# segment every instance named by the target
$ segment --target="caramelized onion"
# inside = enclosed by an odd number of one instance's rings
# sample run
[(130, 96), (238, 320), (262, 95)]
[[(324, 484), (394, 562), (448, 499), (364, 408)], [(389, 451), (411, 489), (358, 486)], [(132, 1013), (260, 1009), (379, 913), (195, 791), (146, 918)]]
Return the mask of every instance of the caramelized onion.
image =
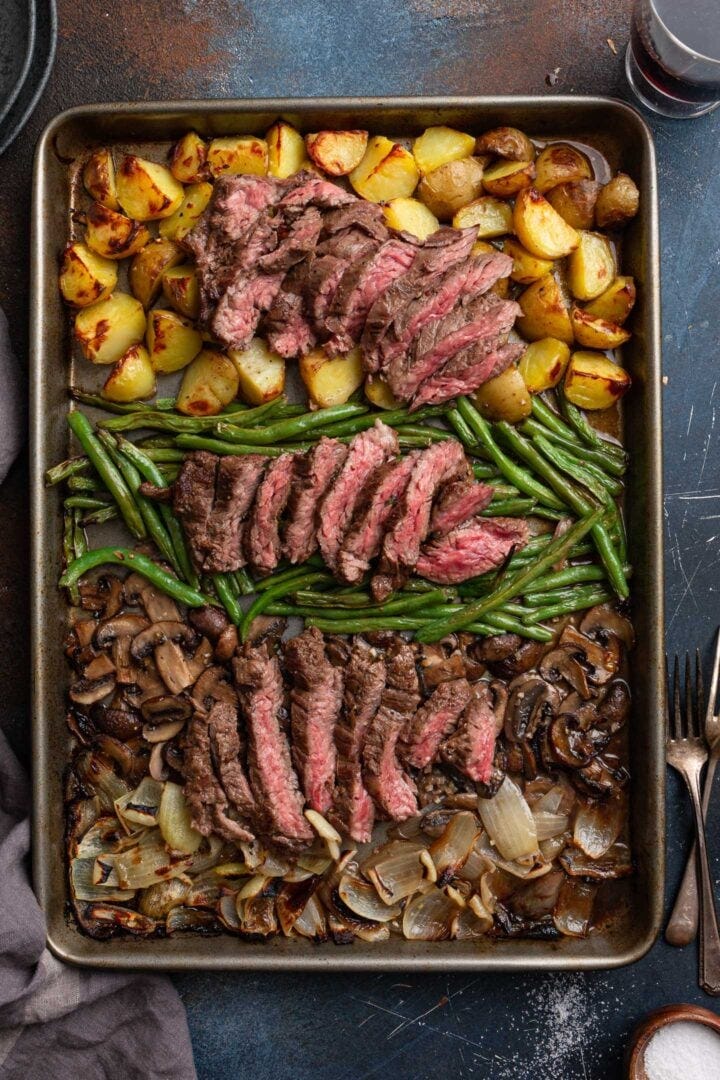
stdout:
[(313, 895), (309, 899), (302, 912), (294, 921), (293, 930), (302, 936), (318, 941), (323, 941), (327, 939), (327, 926), (325, 914), (317, 898)]
[(571, 878), (564, 878), (555, 907), (553, 918), (555, 925), (559, 932), (565, 935), (575, 937), (583, 937), (587, 935), (591, 924), (594, 901), (598, 886), (593, 883)]
[(597, 859), (606, 854), (615, 842), (620, 834), (627, 815), (626, 800), (621, 792), (613, 798), (597, 802), (581, 802), (576, 815), (572, 842), (591, 859)]
[(425, 849), (421, 844), (411, 842), (393, 841), (383, 847), (361, 865), (362, 874), (373, 884), (384, 905), (393, 905), (415, 892), (423, 881), (424, 872), (419, 855)]
[(377, 889), (360, 875), (357, 864), (350, 863), (343, 874), (338, 885), (338, 893), (342, 901), (350, 911), (362, 918), (372, 921), (385, 922), (399, 916), (401, 912), (400, 906), (389, 906), (378, 893)]
[(532, 813), (520, 790), (507, 775), (497, 793), (490, 799), (479, 798), (478, 805), (480, 817), (493, 845), (497, 848), (502, 858), (511, 861), (523, 856), (535, 854), (538, 850), (538, 838)]
[(429, 892), (416, 894), (407, 904), (403, 915), (402, 928), (404, 937), (409, 940), (434, 941), (446, 940), (450, 937), (453, 920), (458, 913), (458, 906), (441, 890), (433, 887)]
[(203, 839), (200, 833), (192, 827), (190, 810), (185, 799), (182, 786), (168, 781), (163, 786), (158, 815), (158, 824), (162, 835), (165, 841), (172, 850), (192, 854), (198, 850)]
[(439, 884), (444, 884), (450, 881), (463, 866), (468, 858), (480, 833), (480, 827), (474, 814), (467, 811), (462, 811), (453, 814), (442, 833), (430, 846), (429, 851), (435, 865)]

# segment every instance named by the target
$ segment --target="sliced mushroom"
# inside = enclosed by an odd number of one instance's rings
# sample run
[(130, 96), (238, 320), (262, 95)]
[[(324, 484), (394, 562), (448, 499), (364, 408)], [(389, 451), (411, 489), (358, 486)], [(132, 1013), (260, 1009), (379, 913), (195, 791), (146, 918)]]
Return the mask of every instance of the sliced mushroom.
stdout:
[(225, 613), (217, 607), (209, 605), (192, 610), (188, 613), (188, 620), (199, 633), (208, 638), (211, 642), (216, 643), (226, 628), (231, 625)]
[(499, 734), (503, 727), (509, 695), (507, 686), (503, 681), (496, 679), (491, 682), (489, 686), (493, 700), (493, 710), (495, 717), (497, 733)]
[(117, 692), (110, 703), (105, 705), (99, 703), (94, 706), (91, 713), (91, 718), (99, 730), (120, 740), (124, 741), (138, 736), (142, 729), (142, 721), (137, 711), (129, 706), (125, 701), (123, 693)]
[(630, 690), (628, 684), (623, 680), (618, 678), (612, 680), (602, 701), (598, 707), (598, 713), (603, 726), (610, 734), (614, 734), (622, 728), (627, 720), (630, 708)]
[(234, 654), (238, 646), (239, 641), (237, 628), (234, 624), (229, 623), (220, 635), (215, 645), (214, 654), (216, 659), (222, 662), (228, 661)]
[(570, 651), (563, 648), (556, 648), (547, 653), (543, 658), (539, 666), (539, 671), (545, 680), (551, 683), (556, 683), (564, 681), (573, 688), (580, 697), (586, 700), (591, 696), (585, 672), (578, 660)]
[(189, 650), (197, 642), (197, 636), (193, 629), (186, 624), (178, 620), (163, 620), (153, 623), (137, 635), (133, 640), (131, 652), (136, 659), (144, 659), (160, 646), (168, 642), (183, 642)]
[(181, 616), (177, 605), (171, 597), (157, 589), (139, 574), (132, 574), (125, 580), (125, 593), (127, 601), (132, 604), (142, 604), (151, 622), (170, 621), (177, 621)]
[(552, 722), (548, 730), (548, 737), (554, 758), (558, 763), (572, 769), (578, 769), (588, 765), (599, 750), (589, 733), (581, 728), (573, 714), (565, 713), (556, 717)]
[(146, 723), (151, 724), (177, 720), (186, 721), (192, 714), (192, 706), (189, 700), (182, 697), (167, 695), (161, 695), (145, 700), (141, 707), (142, 716)]
[(94, 747), (103, 757), (115, 763), (121, 776), (131, 780), (135, 778), (139, 780), (145, 770), (145, 761), (133, 752), (132, 748), (126, 743), (107, 734), (102, 733), (96, 737)]
[(114, 617), (120, 610), (123, 603), (123, 586), (119, 578), (111, 574), (103, 574), (94, 581), (81, 584), (79, 590), (81, 599), (80, 606), (85, 610), (100, 614), (105, 618)]
[(566, 648), (578, 657), (588, 673), (589, 681), (597, 685), (603, 685), (616, 673), (619, 665), (619, 642), (617, 638), (610, 638), (606, 647), (580, 633), (572, 624), (568, 624), (563, 631), (559, 642), (560, 646)]
[(505, 711), (504, 730), (507, 740), (518, 742), (532, 738), (544, 715), (551, 714), (558, 708), (560, 696), (556, 688), (538, 675), (527, 674), (519, 676), (510, 683), (509, 690), (509, 697)]
[(473, 647), (473, 651), (477, 658), (487, 663), (496, 663), (513, 657), (522, 644), (522, 639), (516, 634), (507, 633), (479, 639)]
[(194, 683), (194, 678), (182, 649), (175, 641), (167, 640), (156, 646), (154, 655), (156, 664), (161, 677), (167, 688), (173, 694), (180, 694)]
[(247, 640), (252, 646), (256, 647), (264, 643), (275, 645), (279, 642), (283, 635), (287, 626), (287, 619), (280, 617), (266, 616), (260, 615), (253, 620), (249, 629)]
[(86, 706), (95, 704), (109, 695), (115, 687), (115, 675), (110, 674), (95, 680), (80, 678), (70, 687), (69, 694), (71, 700), (77, 704)]
[(73, 646), (83, 648), (90, 645), (92, 641), (98, 624), (92, 619), (78, 619), (73, 623), (72, 628), (74, 637)]
[[(208, 639), (203, 637), (195, 649), (193, 655), (186, 661), (192, 682), (195, 682), (206, 668), (212, 663), (213, 657), (213, 649)], [(235, 631), (235, 626), (231, 628)]]
[(598, 799), (604, 799), (616, 796), (622, 786), (621, 780), (602, 758), (597, 757), (581, 769), (573, 771), (570, 775), (572, 782), (581, 790)]
[(429, 693), (442, 682), (458, 678), (465, 677), (466, 671), (465, 657), (458, 649), (448, 655), (440, 644), (422, 645), (419, 656), (421, 677), (425, 688)]
[(613, 636), (621, 641), (628, 650), (632, 649), (635, 640), (633, 627), (629, 620), (619, 613), (616, 606), (605, 604), (590, 609), (585, 615), (580, 624), (580, 632), (603, 645), (607, 645), (610, 637)]
[(98, 648), (112, 647), (112, 658), (117, 674), (117, 681), (121, 684), (132, 684), (137, 676), (131, 658), (131, 644), (135, 637), (148, 626), (147, 620), (139, 615), (131, 613), (126, 613), (101, 621), (98, 625), (95, 635), (95, 642)]
[(90, 662), (84, 667), (83, 678), (90, 680), (96, 680), (108, 675), (115, 675), (115, 666), (109, 656), (105, 652), (98, 655), (94, 655)]
[(543, 656), (546, 646), (541, 643), (533, 641), (525, 641), (509, 656), (499, 662), (490, 662), (490, 668), (494, 675), (502, 679), (510, 680), (529, 671), (537, 666)]
[(230, 681), (230, 675), (225, 668), (218, 666), (212, 666), (207, 669), (196, 682), (191, 693), (191, 700), (196, 709), (202, 712), (208, 712), (214, 703), (223, 702), (237, 707), (237, 693)]

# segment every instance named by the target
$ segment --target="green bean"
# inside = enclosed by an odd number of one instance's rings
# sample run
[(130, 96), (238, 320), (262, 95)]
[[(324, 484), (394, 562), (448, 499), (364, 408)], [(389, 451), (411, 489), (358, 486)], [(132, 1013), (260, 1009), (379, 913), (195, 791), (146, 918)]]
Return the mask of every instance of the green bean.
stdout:
[(550, 642), (553, 638), (553, 632), (544, 627), (537, 625), (533, 625), (537, 620), (534, 612), (526, 612), (525, 617), (521, 620), (504, 612), (490, 612), (483, 618), (486, 624), (500, 631), (520, 634), (524, 629), (524, 636), (543, 642)]
[[(254, 591), (260, 593), (275, 585), (291, 581), (304, 575), (311, 569), (323, 569), (325, 565), (319, 555), (313, 555), (304, 564), (291, 566), (282, 566), (270, 575), (254, 583)], [(326, 573), (326, 583), (335, 584), (335, 579), (330, 575)]]
[(249, 595), (255, 592), (255, 585), (246, 569), (242, 568), (234, 572), (235, 579), (240, 595)]
[(143, 438), (137, 441), (136, 445), (144, 449), (176, 449), (176, 438), (172, 436), (152, 436)]
[[(66, 568), (70, 566), (75, 559), (74, 538), (74, 517), (72, 513), (65, 512), (63, 522), (64, 522), (63, 535), (63, 555)], [(80, 600), (80, 594), (76, 583), (68, 586), (68, 591), (71, 603), (78, 606)]]
[(226, 611), (228, 616), (235, 626), (239, 626), (242, 620), (243, 614), (242, 610), (234, 594), (230, 580), (232, 576), (229, 574), (217, 573), (212, 576), (213, 585), (217, 595)]
[(594, 563), (589, 564), (571, 565), (561, 570), (552, 572), (536, 580), (533, 584), (533, 594), (544, 593), (554, 589), (563, 588), (584, 582), (594, 582), (606, 580), (606, 574), (603, 567)]
[(603, 496), (603, 490), (608, 492), (612, 496), (620, 495), (623, 490), (623, 484), (617, 479), (609, 476), (594, 464), (581, 460), (573, 454), (542, 436), (536, 436), (534, 441), (539, 451), (561, 471), (566, 473), (593, 493), (608, 505), (612, 500)]
[(70, 388), (70, 394), (72, 398), (86, 405), (101, 408), (106, 411), (121, 414), (127, 414), (152, 410), (168, 411), (175, 408), (175, 398), (158, 398), (153, 403), (143, 402), (133, 402), (123, 403), (109, 401), (101, 395), (91, 392), (76, 388)]
[(484, 456), (487, 456), (479, 444), (474, 432), (465, 420), (457, 408), (451, 408), (446, 413), (446, 420), (451, 425), (459, 439), (467, 451), (471, 453), (480, 453)]
[(165, 481), (165, 486), (169, 486), (176, 480), (180, 470), (179, 466), (175, 465), (168, 465), (170, 466), (165, 466), (160, 469), (160, 473)]
[(101, 565), (113, 565), (126, 566), (143, 576), (162, 591), (190, 607), (197, 607), (216, 604), (212, 598), (199, 592), (172, 575), (147, 556), (124, 547), (106, 546), (88, 552), (76, 560), (66, 569), (59, 582), (60, 586), (72, 586), (86, 573)]
[(72, 513), (73, 527), (72, 537), (73, 543), (73, 551), (76, 559), (82, 557), (87, 551), (87, 540), (81, 522), (81, 516), (79, 510), (75, 509)]
[(563, 392), (558, 394), (561, 411), (565, 419), (581, 441), (596, 450), (607, 450), (609, 446), (622, 453), (621, 448), (603, 439), (590, 423), (584, 413), (567, 399)]
[(77, 456), (62, 462), (48, 469), (45, 474), (45, 482), (47, 486), (53, 486), (74, 476), (79, 476), (91, 470), (91, 463), (88, 457), (84, 456)]
[(337, 608), (352, 609), (363, 609), (371, 607), (373, 603), (372, 599), (367, 592), (350, 593), (346, 594), (334, 591), (319, 593), (308, 590), (299, 590), (292, 594), (293, 602), (302, 607), (311, 607), (319, 609), (333, 609)]
[(63, 504), (66, 509), (78, 509), (95, 510), (104, 508), (109, 505), (107, 499), (93, 497), (85, 495), (72, 495), (65, 499)]
[(179, 435), (177, 441), (177, 446), (185, 450), (205, 450), (220, 455), (232, 455), (239, 456), (251, 454), (260, 454), (270, 457), (279, 456), (286, 451), (279, 446), (265, 445), (240, 445), (235, 443), (223, 441), (214, 438), (190, 435)]
[(82, 520), (83, 527), (86, 527), (92, 524), (100, 524), (117, 519), (118, 516), (117, 507), (113, 504), (97, 510), (84, 516)]
[(375, 422), (379, 419), (388, 426), (395, 427), (399, 425), (418, 423), (422, 420), (434, 417), (444, 416), (445, 411), (444, 407), (429, 406), (412, 413), (408, 409), (400, 408), (392, 410), (376, 411), (344, 421), (332, 423), (322, 428), (321, 434), (328, 437), (339, 437), (357, 434), (374, 426)]
[[(256, 596), (256, 598), (244, 614), (239, 625), (240, 635), (242, 641), (246, 640), (254, 619), (267, 609), (269, 605), (289, 592), (287, 581), (274, 584)], [(293, 584), (305, 586), (327, 580), (327, 575), (319, 572), (305, 574), (297, 579)]]
[[(433, 608), (448, 601), (449, 597), (447, 590), (435, 589), (429, 592), (398, 597), (379, 604), (366, 603), (364, 613), (368, 616), (394, 615), (405, 614), (416, 611), (421, 612), (428, 608)], [(347, 618), (348, 612), (341, 607), (323, 609), (321, 615), (325, 618)], [(304, 608), (298, 605), (298, 614), (315, 613), (315, 608), (311, 605)]]
[(144, 539), (148, 534), (136, 502), (121, 473), (109, 456), (93, 429), (87, 417), (81, 411), (72, 411), (67, 418), (68, 424), (88, 456), (94, 467), (115, 500), (122, 515), (132, 535), (139, 539)]
[[(101, 421), (98, 426), (111, 431), (129, 431), (139, 429), (146, 429), (192, 434), (200, 434), (205, 431), (212, 431), (219, 420), (219, 415), (198, 417), (190, 417), (147, 410), (143, 412), (134, 412), (128, 415)], [(225, 422), (230, 423), (237, 421), (245, 424), (266, 419), (282, 402), (278, 398), (252, 409), (236, 409), (232, 413), (220, 414)]]
[(473, 462), (471, 466), (475, 479), (480, 480), (484, 480), (493, 483), (494, 479), (499, 479), (500, 475), (497, 471), (494, 465), (477, 462)]
[(537, 608), (534, 613), (533, 620), (546, 621), (605, 603), (612, 599), (612, 594), (606, 589), (588, 586), (588, 587), (569, 590), (562, 596), (546, 606)]
[(501, 500), (508, 499), (514, 499), (520, 497), (522, 493), (513, 485), (500, 483), (496, 484), (492, 484), (493, 492), (493, 499)]
[(451, 440), (455, 438), (451, 433), (431, 425), (410, 424), (395, 427), (398, 436), (421, 436), (429, 439), (433, 442), (438, 442)]
[(543, 437), (570, 453), (581, 456), (583, 464), (592, 464), (618, 478), (623, 476), (626, 471), (627, 463), (610, 454), (592, 449), (576, 441), (564, 437), (545, 427), (536, 420), (531, 419), (524, 422), (519, 428), (521, 432), (532, 438), (539, 436)]
[(366, 406), (357, 404), (344, 404), (322, 409), (255, 429), (240, 428), (222, 421), (217, 423), (214, 428), (216, 435), (229, 441), (247, 445), (272, 445), (302, 436), (319, 428), (323, 428), (332, 420), (338, 420), (365, 414), (369, 411)]
[(70, 475), (67, 479), (66, 484), (68, 491), (75, 493), (94, 492), (102, 489), (102, 483), (97, 476), (85, 476), (81, 474), (79, 475)]
[(531, 400), (533, 417), (541, 424), (552, 432), (577, 444), (579, 443), (576, 433), (571, 428), (567, 426), (557, 413), (538, 395), (532, 395)]
[(516, 515), (533, 515), (536, 504), (534, 499), (519, 498), (517, 499), (512, 499), (493, 501), (485, 510), (481, 511), (479, 516), (487, 518)]

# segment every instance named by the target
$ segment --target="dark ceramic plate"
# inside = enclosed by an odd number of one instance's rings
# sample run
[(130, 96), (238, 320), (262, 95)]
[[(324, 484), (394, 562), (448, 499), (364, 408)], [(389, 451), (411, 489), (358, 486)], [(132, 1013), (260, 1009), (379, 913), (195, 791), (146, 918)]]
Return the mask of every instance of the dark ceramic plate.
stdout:
[(15, 102), (26, 80), (34, 52), (36, 19), (35, 0), (4, 0), (0, 7), (0, 125)]
[[(35, 12), (34, 31), (34, 46), (31, 53), (25, 78), (18, 90), (14, 100), (3, 116), (0, 109), (0, 155), (4, 152), (23, 129), (44, 89), (54, 62), (57, 34), (57, 20), (55, 0), (32, 0), (31, 5), (25, 0), (25, 7), (33, 6)], [(14, 6), (18, 0), (0, 0), (0, 38), (4, 30), (5, 6)]]

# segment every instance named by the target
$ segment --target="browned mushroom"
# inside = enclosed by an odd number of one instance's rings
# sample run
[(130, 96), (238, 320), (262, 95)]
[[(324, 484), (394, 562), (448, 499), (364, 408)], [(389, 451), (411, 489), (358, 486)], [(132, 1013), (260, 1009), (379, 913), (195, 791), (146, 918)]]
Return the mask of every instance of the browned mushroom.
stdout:
[(538, 675), (524, 674), (513, 680), (509, 687), (509, 697), (505, 711), (504, 732), (507, 739), (517, 742), (532, 738), (542, 719), (556, 711), (560, 701), (560, 696), (556, 688)]
[(177, 735), (183, 728), (186, 722), (192, 714), (192, 705), (188, 699), (169, 695), (162, 695), (146, 700), (141, 707), (142, 715), (145, 722), (143, 729), (143, 737), (150, 743), (165, 742)]
[(85, 610), (100, 614), (105, 618), (114, 617), (120, 610), (123, 603), (123, 585), (119, 578), (112, 574), (103, 574), (94, 581), (84, 582), (79, 585), (80, 599), (80, 606)]
[(130, 684), (134, 682), (136, 675), (131, 658), (131, 644), (135, 637), (148, 626), (147, 620), (139, 615), (131, 613), (124, 613), (102, 621), (98, 624), (95, 636), (95, 643), (98, 648), (103, 649), (111, 646), (111, 653), (116, 672), (117, 682), (121, 684)]
[(196, 709), (202, 712), (209, 711), (214, 703), (223, 702), (237, 707), (237, 693), (231, 683), (229, 672), (224, 668), (216, 665), (208, 668), (195, 683), (191, 693), (191, 700)]
[(188, 621), (200, 634), (208, 638), (211, 642), (216, 643), (226, 628), (231, 625), (225, 613), (217, 607), (208, 605), (203, 607), (192, 609), (188, 614)]
[(580, 624), (580, 632), (603, 645), (607, 645), (611, 636), (621, 640), (627, 650), (633, 649), (634, 641), (634, 631), (631, 622), (618, 612), (617, 608), (612, 605), (604, 604), (590, 609), (583, 618)]
[(611, 681), (604, 698), (598, 707), (598, 713), (603, 726), (610, 734), (614, 734), (622, 728), (626, 722), (629, 714), (630, 704), (630, 692), (628, 684), (622, 679), (616, 678)]
[(96, 680), (108, 675), (115, 675), (115, 666), (109, 656), (105, 652), (94, 656), (84, 668), (83, 677), (89, 680)]
[(72, 701), (79, 705), (90, 706), (100, 701), (111, 693), (115, 687), (115, 675), (110, 674), (95, 680), (81, 678), (74, 682), (70, 688), (69, 695)]
[(174, 600), (156, 588), (144, 578), (137, 574), (132, 573), (125, 581), (125, 594), (128, 602), (135, 605), (141, 604), (152, 622), (169, 621), (177, 621), (180, 617), (179, 610)]
[(548, 737), (555, 760), (562, 765), (572, 769), (579, 769), (588, 764), (599, 750), (589, 732), (582, 729), (573, 714), (565, 713), (555, 717), (548, 729)]
[(279, 642), (283, 635), (287, 626), (287, 619), (280, 617), (266, 616), (260, 615), (253, 620), (248, 631), (247, 640), (252, 646), (256, 647), (264, 643), (274, 646)]
[(539, 666), (538, 670), (545, 680), (551, 683), (565, 682), (572, 687), (581, 698), (587, 699), (591, 696), (585, 672), (577, 659), (570, 651), (563, 648), (556, 648), (545, 654)]
[(517, 676), (528, 672), (537, 666), (544, 654), (546, 646), (541, 643), (533, 641), (525, 641), (516, 648), (512, 654), (498, 662), (490, 662), (489, 665), (492, 672), (495, 676), (509, 681)]
[(239, 642), (237, 627), (229, 622), (216, 641), (214, 653), (216, 659), (222, 662), (228, 661), (234, 654)]
[(632, 873), (632, 862), (629, 849), (626, 844), (617, 841), (606, 854), (596, 859), (592, 859), (579, 849), (572, 846), (566, 847), (559, 858), (564, 869), (572, 877), (581, 877), (593, 880), (604, 880), (624, 877)]
[(171, 693), (178, 694), (194, 682), (194, 678), (183, 650), (179, 647), (178, 642), (182, 642), (188, 650), (198, 642), (195, 631), (185, 623), (174, 620), (154, 622), (134, 638), (131, 647), (131, 655), (140, 661), (154, 651), (155, 662), (160, 676)]
[(578, 631), (571, 623), (565, 627), (558, 643), (576, 656), (586, 669), (589, 681), (597, 685), (601, 685), (608, 681), (617, 671), (620, 658), (620, 641), (612, 635), (608, 640), (607, 646), (603, 646)]
[(124, 695), (120, 692), (116, 692), (111, 702), (107, 704), (94, 704), (91, 714), (92, 719), (99, 730), (120, 740), (124, 741), (138, 736), (142, 729), (142, 721), (138, 713), (125, 700)]
[[(187, 658), (187, 666), (192, 682), (196, 681), (207, 667), (212, 663), (213, 657), (213, 649), (208, 639), (203, 637), (195, 648), (191, 656)], [(235, 631), (235, 626), (231, 628)]]
[(448, 655), (440, 644), (429, 644), (421, 646), (419, 653), (420, 670), (424, 687), (429, 693), (442, 682), (458, 678), (465, 677), (466, 671), (465, 657), (460, 650), (455, 650)]

